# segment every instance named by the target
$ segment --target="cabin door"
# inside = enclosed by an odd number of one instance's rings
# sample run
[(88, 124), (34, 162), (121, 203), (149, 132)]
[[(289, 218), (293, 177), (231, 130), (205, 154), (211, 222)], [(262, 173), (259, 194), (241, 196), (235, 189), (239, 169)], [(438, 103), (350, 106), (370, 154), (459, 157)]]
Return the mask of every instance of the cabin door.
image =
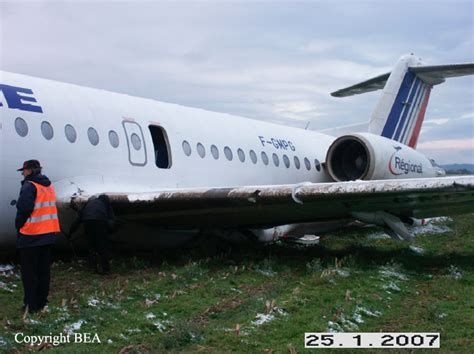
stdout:
[(125, 120), (122, 123), (124, 128), (127, 140), (128, 152), (129, 160), (130, 164), (137, 166), (142, 166), (146, 165), (147, 161), (145, 141), (144, 139), (143, 132), (139, 124), (133, 121)]

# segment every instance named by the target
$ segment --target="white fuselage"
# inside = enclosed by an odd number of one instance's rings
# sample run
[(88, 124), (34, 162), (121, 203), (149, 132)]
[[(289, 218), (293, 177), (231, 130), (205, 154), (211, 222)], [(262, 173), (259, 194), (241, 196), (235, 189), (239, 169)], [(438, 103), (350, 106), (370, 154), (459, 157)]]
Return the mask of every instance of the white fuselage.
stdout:
[[(262, 185), (308, 182), (325, 182), (330, 180), (325, 169), (320, 165), (325, 159), (326, 153), (334, 137), (311, 131), (171, 104), (15, 74), (0, 72), (0, 84), (10, 86), (0, 91), (0, 200), (0, 245), (14, 242), (16, 234), (14, 223), (16, 208), (10, 203), (17, 199), (22, 178), (17, 170), (25, 160), (38, 159), (43, 167), (43, 173), (49, 177), (55, 186), (58, 198), (67, 198), (80, 189), (89, 194), (104, 192), (141, 192), (181, 188)], [(149, 126), (161, 127), (167, 142), (170, 161), (170, 168), (159, 168), (155, 163), (155, 146)], [(76, 140), (72, 143), (67, 139), (65, 129), (67, 124), (75, 129)], [(88, 128), (94, 128), (99, 138), (97, 146), (91, 143), (88, 136)], [(119, 139), (118, 147), (113, 147), (108, 139), (110, 130), (115, 131)], [(40, 106), (42, 112), (21, 109), (22, 105)], [(182, 147), (185, 140), (191, 146), (191, 154), (187, 156)], [(204, 158), (198, 154), (197, 143), (203, 144), (205, 152)], [(48, 136), (48, 122), (52, 128), (54, 135), (49, 140), (44, 137), (43, 132)], [(230, 161), (225, 155), (224, 147), (229, 147), (233, 155)], [(215, 145), (219, 154), (217, 159), (211, 154), (211, 145)], [(28, 125), (25, 137), (20, 134), (25, 134), (19, 117)], [(262, 151), (268, 156), (268, 165), (262, 162)], [(255, 164), (250, 157), (250, 150), (255, 152), (257, 159)], [(16, 88), (28, 89), (33, 93), (15, 92)], [(242, 150), (245, 158), (243, 163), (239, 158), (238, 148)], [(279, 159), (279, 166), (275, 164), (273, 154)], [(299, 169), (295, 163), (295, 157), (299, 159)], [(305, 164), (305, 158), (309, 160), (309, 170)], [(286, 155), (289, 161), (289, 168), (285, 164)]]

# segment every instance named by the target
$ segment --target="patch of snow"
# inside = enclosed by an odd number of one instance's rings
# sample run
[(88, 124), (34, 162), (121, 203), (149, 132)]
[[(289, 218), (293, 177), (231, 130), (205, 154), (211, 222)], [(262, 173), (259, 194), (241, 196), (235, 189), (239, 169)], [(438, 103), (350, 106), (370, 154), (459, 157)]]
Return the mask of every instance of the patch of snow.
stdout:
[(380, 316), (382, 312), (376, 311), (372, 311), (362, 306), (357, 306), (352, 315), (353, 316), (347, 317), (343, 314), (338, 315), (336, 322), (330, 321), (329, 320), (327, 332), (343, 332), (347, 331), (351, 332), (359, 330), (359, 325), (365, 322), (362, 316), (376, 317)]
[(406, 280), (409, 278), (404, 274), (403, 274), (397, 269), (398, 267), (394, 265), (395, 266), (382, 266), (379, 271), (379, 274), (384, 278), (395, 278), (399, 280)]
[(426, 252), (425, 251), (423, 248), (419, 247), (417, 247), (412, 245), (408, 247), (410, 248), (409, 249), (415, 253), (421, 255), (422, 255)]
[(62, 322), (69, 319), (70, 317), (69, 313), (67, 311), (63, 311), (65, 312), (53, 322), (56, 323)]
[(2, 347), (6, 347), (8, 343), (7, 342), (4, 338), (0, 336), (0, 348)]
[(455, 265), (450, 265), (449, 270), (448, 268), (449, 274), (453, 279), (457, 280), (461, 279), (463, 275), (462, 276), (462, 271)]
[(440, 217), (435, 217), (427, 219), (428, 222), (431, 223), (444, 223), (451, 222), (454, 220), (450, 217), (444, 216)]
[(274, 307), (272, 311), (284, 316), (288, 315), (288, 313), (284, 310), (283, 309), (278, 307)]
[(434, 234), (439, 234), (448, 232), (452, 231), (452, 229), (445, 225), (432, 224), (431, 222), (427, 224), (422, 226), (414, 226), (409, 229), (411, 234), (415, 236), (419, 234), (427, 233)]
[(256, 269), (257, 272), (266, 276), (271, 277), (273, 277), (278, 274), (272, 270), (268, 269), (261, 269), (260, 268)]
[(70, 335), (74, 334), (74, 332), (80, 330), (81, 326), (87, 321), (81, 319), (81, 320), (78, 321), (69, 325), (67, 325), (65, 326), (63, 331)]
[(378, 311), (372, 311), (366, 308), (367, 307), (357, 306), (355, 311), (357, 312), (355, 313), (360, 313), (370, 317), (379, 317), (382, 313)]
[(401, 289), (398, 285), (391, 281), (392, 282), (390, 282), (386, 284), (382, 285), (382, 289), (389, 291), (393, 291), (400, 292), (401, 290)]
[(364, 322), (364, 321), (361, 314), (358, 312), (354, 312), (353, 317), (352, 315), (352, 320), (359, 324), (365, 323)]
[(12, 265), (6, 264), (8, 265), (0, 265), (0, 276), (9, 276), (14, 275), (14, 266)]
[(263, 324), (271, 321), (274, 320), (275, 316), (272, 314), (260, 314), (260, 313), (256, 315), (255, 320), (251, 322), (253, 324), (257, 326), (259, 326)]
[(329, 321), (328, 323), (328, 327), (327, 332), (335, 333), (344, 332), (344, 330), (337, 322)]
[(347, 277), (351, 274), (350, 273), (348, 270), (339, 268), (336, 268), (336, 272), (339, 276), (343, 277)]
[(88, 305), (92, 307), (97, 307), (100, 303), (101, 302), (97, 299), (91, 297), (88, 301)]
[(153, 323), (153, 324), (156, 328), (158, 331), (163, 332), (167, 329), (165, 328), (167, 327), (164, 325), (168, 323), (166, 322), (165, 324), (165, 320), (164, 322), (156, 321), (154, 322)]
[(384, 232), (376, 232), (369, 234), (367, 237), (368, 240), (376, 240), (387, 239), (391, 239), (391, 237), (387, 234)]
[(15, 291), (9, 287), (6, 283), (0, 281), (0, 289), (2, 289), (8, 292), (12, 293)]
[(141, 330), (137, 328), (134, 328), (130, 329), (126, 329), (126, 332), (129, 333), (140, 333), (141, 331)]
[(156, 314), (155, 316), (154, 314), (150, 312), (150, 313), (147, 314), (146, 317), (148, 320), (151, 320), (156, 318)]
[(345, 328), (350, 331), (355, 331), (359, 329), (359, 326), (355, 323), (350, 320), (351, 319), (344, 318), (346, 317), (342, 314), (341, 314), (338, 319), (338, 322), (343, 326), (341, 327)]
[(335, 276), (333, 275), (338, 275), (342, 277), (348, 277), (351, 275), (350, 274), (349, 270), (340, 268), (328, 268), (322, 272), (320, 277), (323, 278), (329, 277), (328, 278), (330, 279), (328, 281), (332, 282), (334, 281), (331, 277)]

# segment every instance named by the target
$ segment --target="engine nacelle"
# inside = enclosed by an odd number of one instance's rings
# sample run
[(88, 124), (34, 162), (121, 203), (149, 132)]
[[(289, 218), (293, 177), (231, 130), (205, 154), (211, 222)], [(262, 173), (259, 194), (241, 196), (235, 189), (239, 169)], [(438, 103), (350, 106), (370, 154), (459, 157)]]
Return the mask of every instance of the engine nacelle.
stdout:
[(380, 136), (368, 133), (357, 133), (343, 136), (335, 140), (327, 151), (326, 162), (330, 176), (336, 181), (365, 180), (376, 180), (410, 178), (433, 177), (440, 175), (439, 170), (432, 165), (429, 159), (419, 152), (405, 145), (393, 140)]

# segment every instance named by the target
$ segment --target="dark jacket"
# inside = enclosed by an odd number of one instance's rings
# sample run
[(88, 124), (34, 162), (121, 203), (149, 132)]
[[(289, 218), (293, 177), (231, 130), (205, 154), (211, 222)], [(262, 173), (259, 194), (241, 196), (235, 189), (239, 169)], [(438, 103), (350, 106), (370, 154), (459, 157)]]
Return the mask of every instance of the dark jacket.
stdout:
[(30, 216), (33, 210), (37, 194), (36, 188), (30, 181), (40, 184), (47, 187), (51, 185), (51, 181), (46, 176), (39, 174), (27, 176), (21, 183), (22, 186), (20, 192), (16, 205), (17, 211), (15, 222), (15, 226), (18, 232), (17, 243), (17, 248), (32, 247), (54, 244), (56, 235), (54, 233), (50, 233), (39, 235), (22, 235), (19, 230), (20, 230)]
[(115, 216), (109, 200), (108, 196), (104, 195), (100, 195), (98, 198), (94, 197), (89, 200), (84, 207), (81, 212), (81, 221), (98, 220), (108, 222), (114, 220)]
[(109, 231), (114, 231), (114, 228), (117, 226), (114, 212), (110, 203), (109, 197), (106, 195), (101, 195), (98, 197), (91, 197), (87, 202), (83, 208), (79, 210), (77, 218), (73, 222), (67, 236), (70, 238), (76, 231), (79, 227), (81, 223), (89, 221), (101, 221), (107, 224)]

